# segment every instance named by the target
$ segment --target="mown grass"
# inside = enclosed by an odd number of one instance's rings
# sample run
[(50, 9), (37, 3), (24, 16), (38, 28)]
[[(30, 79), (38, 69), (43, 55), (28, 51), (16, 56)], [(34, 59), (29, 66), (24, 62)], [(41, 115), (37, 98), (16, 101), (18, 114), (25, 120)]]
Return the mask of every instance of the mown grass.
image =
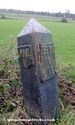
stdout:
[(15, 40), (19, 32), (25, 24), (26, 22), (26, 20), (19, 20), (11, 19), (13, 20), (9, 19), (11, 20), (5, 19), (6, 20), (1, 19), (0, 22), (0, 44), (7, 45), (8, 44), (10, 39), (10, 35), (12, 35)]
[[(75, 54), (74, 56), (75, 52), (75, 23), (72, 22), (68, 23), (55, 22), (51, 22), (47, 20), (39, 20), (41, 24), (42, 23), (47, 29), (48, 27), (48, 30), (52, 32), (53, 38), (54, 44), (55, 42), (56, 52), (56, 56), (57, 64), (58, 64), (69, 65), (67, 64), (75, 65)], [(27, 18), (24, 20), (20, 20), (16, 19), (8, 20), (9, 19), (3, 20), (1, 18), (0, 23), (0, 45), (3, 44), (3, 45), (7, 45), (10, 40), (10, 35), (12, 35), (16, 43), (16, 38), (18, 34), (21, 30), (28, 20)]]
[[(45, 20), (38, 20), (51, 31), (53, 36), (53, 40), (55, 44), (56, 50), (56, 56), (58, 66), (59, 64), (64, 66), (69, 64), (74, 65), (75, 65), (75, 54), (74, 56), (75, 50), (75, 33), (74, 35), (75, 31), (75, 23), (64, 23), (56, 22), (52, 22)], [(3, 45), (8, 47), (10, 40), (10, 35), (12, 35), (14, 40), (12, 41), (15, 42), (16, 42), (16, 39), (18, 34), (23, 27), (26, 23), (28, 19), (22, 20), (17, 20), (15, 19), (11, 20), (5, 19), (7, 20), (0, 20), (0, 46)], [(74, 120), (75, 112), (74, 115), (70, 115), (72, 116), (72, 119), (70, 119), (70, 117), (66, 111), (63, 116), (60, 123), (58, 124), (61, 125), (72, 125), (71, 122), (73, 118)], [(8, 56), (6, 50), (5, 48), (5, 52), (6, 56)], [(71, 75), (73, 72), (74, 77), (74, 71), (71, 73), (72, 72), (68, 73)], [(8, 51), (9, 50), (10, 46), (9, 47), (7, 51), (9, 52), (10, 55), (10, 51), (12, 50)], [(74, 69), (70, 70), (71, 71)], [(12, 45), (11, 46), (12, 48)], [(66, 122), (68, 123), (65, 123)]]
[(55, 44), (56, 50), (57, 62), (59, 63), (63, 63), (65, 65), (71, 64), (75, 65), (75, 55), (74, 57), (75, 51), (75, 23), (71, 23), (73, 22), (69, 23), (54, 22), (40, 22), (45, 26), (51, 31), (53, 35), (53, 39)]

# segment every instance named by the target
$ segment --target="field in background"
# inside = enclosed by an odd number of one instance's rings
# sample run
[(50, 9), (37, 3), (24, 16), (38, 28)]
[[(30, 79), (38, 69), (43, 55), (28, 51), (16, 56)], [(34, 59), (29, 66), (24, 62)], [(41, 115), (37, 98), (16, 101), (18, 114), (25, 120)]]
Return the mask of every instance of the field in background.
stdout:
[[(52, 22), (47, 19), (48, 20), (41, 18), (39, 20), (41, 24), (43, 24), (47, 29), (48, 27), (48, 30), (52, 32), (53, 38), (54, 44), (55, 42), (56, 52), (56, 56), (57, 64), (70, 65), (68, 64), (75, 65), (75, 23), (73, 22), (65, 23), (57, 22), (53, 21), (55, 22)], [(2, 18), (0, 21), (0, 46), (5, 45), (5, 46), (9, 44), (11, 37), (10, 39), (11, 35), (13, 38), (13, 42), (17, 43), (16, 42), (16, 38), (18, 34), (27, 22), (28, 20), (28, 18), (24, 18), (26, 19), (9, 19), (9, 20), (7, 19), (3, 20)]]
[[(22, 85), (19, 77), (19, 68), (18, 61), (13, 59), (14, 58), (9, 59), (9, 60), (5, 58), (5, 60), (3, 57), (3, 56), (8, 57), (14, 54), (16, 55), (16, 50), (15, 52), (16, 46), (17, 36), (18, 34), (27, 22), (29, 19), (29, 17), (26, 18), (22, 18), (4, 19), (0, 19), (0, 74), (0, 79), (2, 79), (2, 85), (4, 89), (2, 90), (0, 90), (4, 94), (2, 98), (4, 99), (2, 103), (2, 105), (4, 105), (6, 106), (1, 109), (0, 119), (0, 123), (1, 123), (1, 119), (14, 118), (20, 118), (21, 116), (25, 117), (26, 113), (25, 111), (23, 98), (22, 91)], [(67, 76), (67, 78), (69, 78), (74, 84), (75, 82), (75, 68), (74, 70), (75, 62), (75, 22), (63, 23), (56, 21), (51, 21), (50, 19), (42, 18), (37, 18), (39, 22), (45, 26), (48, 30), (52, 32), (54, 44), (55, 44), (56, 54), (57, 65), (60, 67), (62, 67), (63, 69), (60, 68), (60, 71), (61, 70), (58, 75), (62, 76), (61, 73), (61, 71), (64, 72), (64, 76), (68, 75)], [(75, 112), (70, 109), (72, 108), (68, 108), (67, 106), (67, 108), (63, 110), (61, 120), (62, 121), (58, 124), (61, 125), (74, 125)], [(17, 125), (17, 123), (12, 123), (13, 125)], [(62, 96), (61, 95), (61, 100), (63, 100)], [(4, 60), (1, 60), (1, 56), (3, 59)], [(69, 65), (66, 68), (65, 66)], [(6, 103), (3, 102), (7, 101), (6, 102)], [(3, 81), (6, 80), (8, 81)], [(64, 66), (65, 68), (63, 68)], [(1, 89), (1, 85), (0, 87)], [(10, 88), (11, 86), (11, 90)], [(15, 93), (15, 97), (14, 95)], [(0, 99), (1, 101), (1, 97)], [(2, 48), (4, 49), (1, 49)], [(9, 91), (10, 90), (12, 91)]]

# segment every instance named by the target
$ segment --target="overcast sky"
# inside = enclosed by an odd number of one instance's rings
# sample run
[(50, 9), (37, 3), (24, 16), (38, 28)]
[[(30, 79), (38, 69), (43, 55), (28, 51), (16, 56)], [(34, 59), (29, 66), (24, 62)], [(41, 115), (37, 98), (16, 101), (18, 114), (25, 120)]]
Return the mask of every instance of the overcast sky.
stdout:
[(15, 9), (25, 10), (40, 11), (55, 12), (65, 12), (66, 10), (70, 10), (71, 13), (75, 13), (75, 0), (0, 0), (0, 8)]

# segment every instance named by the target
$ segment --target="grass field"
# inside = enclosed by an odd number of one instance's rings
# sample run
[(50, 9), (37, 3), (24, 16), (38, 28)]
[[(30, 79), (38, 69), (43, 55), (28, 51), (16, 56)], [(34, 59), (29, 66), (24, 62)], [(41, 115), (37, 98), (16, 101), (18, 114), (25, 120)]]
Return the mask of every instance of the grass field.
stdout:
[[(2, 78), (1, 79), (7, 78), (8, 79), (7, 83), (6, 81), (3, 82), (2, 80), (2, 84), (6, 86), (3, 87), (6, 88), (2, 90), (3, 95), (3, 99), (7, 102), (6, 103), (5, 107), (2, 108), (0, 115), (0, 125), (1, 123), (1, 119), (8, 118), (17, 118), (19, 117), (19, 113), (22, 113), (23, 116), (25, 112), (25, 110), (24, 106), (23, 101), (24, 103), (22, 94), (17, 97), (17, 94), (21, 92), (22, 92), (22, 85), (19, 78), (18, 74), (19, 72), (18, 62), (12, 59), (8, 61), (8, 59), (6, 59), (2, 61), (0, 66), (0, 70), (4, 71), (4, 75), (0, 77)], [(44, 19), (39, 19), (39, 22), (45, 26), (48, 30), (52, 32), (54, 44), (55, 44), (56, 51), (56, 55), (57, 65), (61, 65), (66, 66), (70, 64), (71, 65), (75, 66), (75, 24), (74, 22), (66, 23), (56, 22), (54, 21), (52, 22), (48, 20)], [(11, 20), (5, 19), (6, 20), (0, 19), (0, 47), (4, 46), (5, 50), (3, 50), (6, 56), (8, 57), (8, 55), (6, 51), (10, 41), (10, 45), (11, 43), (11, 39), (10, 37), (12, 34), (13, 40), (12, 42), (16, 43), (17, 36), (18, 34), (27, 22), (28, 20), (28, 18), (24, 19), (9, 19)], [(61, 123), (60, 121), (58, 125), (74, 125), (73, 122), (74, 124), (75, 113), (72, 113), (72, 111), (70, 111), (70, 108), (65, 108), (67, 109), (62, 112)], [(75, 71), (74, 66), (72, 70), (70, 68), (69, 70), (66, 67), (62, 69), (65, 69), (65, 76), (67, 75), (71, 80), (71, 77), (74, 84), (75, 82)], [(14, 98), (13, 93), (16, 90), (16, 95)], [(12, 125), (17, 125), (17, 123), (12, 123)], [(3, 54), (2, 54), (0, 50), (0, 54), (1, 56), (1, 53), (3, 58)], [(13, 48), (12, 44), (10, 50)], [(11, 84), (10, 85), (10, 79), (11, 80), (12, 78)], [(12, 91), (8, 91), (9, 89), (11, 90), (14, 90)], [(11, 87), (9, 86), (12, 85), (11, 89), (9, 88)], [(67, 74), (66, 71), (68, 70), (68, 73)], [(10, 51), (7, 52), (10, 54)], [(15, 79), (18, 78), (18, 81)], [(1, 57), (0, 57), (0, 61), (1, 61)], [(16, 77), (17, 75), (18, 77)], [(15, 87), (16, 89), (14, 89)], [(15, 97), (15, 101), (14, 99)], [(17, 109), (16, 107), (17, 105)], [(13, 104), (15, 105), (12, 105)]]
[[(48, 30), (52, 32), (53, 38), (55, 44), (56, 50), (56, 56), (57, 64), (61, 64), (62, 63), (64, 65), (69, 65), (67, 64), (75, 65), (75, 24), (74, 22), (66, 23), (57, 22), (53, 22), (46, 20), (42, 19), (41, 21), (41, 19), (39, 20), (41, 24), (43, 24), (47, 29), (48, 27)], [(28, 20), (27, 17), (25, 20), (21, 20), (20, 18), (20, 20), (16, 19), (8, 20), (9, 19), (3, 20), (1, 18), (0, 23), (0, 45), (3, 44), (3, 45), (7, 45), (10, 39), (10, 35), (12, 35), (16, 43), (16, 38), (18, 34), (21, 30)]]

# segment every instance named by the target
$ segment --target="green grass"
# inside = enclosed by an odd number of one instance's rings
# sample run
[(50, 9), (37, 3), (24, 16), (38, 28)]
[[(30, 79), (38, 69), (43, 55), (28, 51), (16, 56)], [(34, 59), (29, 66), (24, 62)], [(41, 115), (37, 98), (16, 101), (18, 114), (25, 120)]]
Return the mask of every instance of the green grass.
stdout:
[(55, 44), (56, 50), (57, 62), (59, 63), (63, 63), (65, 65), (71, 64), (75, 65), (75, 54), (74, 56), (75, 52), (75, 23), (68, 23), (54, 22), (40, 22), (45, 26), (51, 31), (53, 35), (53, 39)]
[[(39, 20), (47, 29), (48, 27), (48, 30), (52, 32), (53, 38), (55, 44), (56, 50), (56, 54), (57, 64), (58, 64), (69, 65), (67, 64), (75, 65), (75, 23), (72, 22), (68, 23), (55, 22), (51, 22), (47, 20), (43, 20), (45, 19), (41, 20), (41, 19)], [(3, 44), (3, 45), (7, 45), (10, 39), (10, 35), (11, 33), (16, 43), (16, 38), (18, 34), (26, 23), (28, 19), (27, 18), (24, 20), (20, 20), (22, 19), (18, 20), (19, 19), (8, 20), (9, 19), (3, 20), (1, 18), (0, 23), (0, 45)]]
[[(55, 22), (51, 22), (47, 20), (40, 19), (39, 21), (47, 28), (48, 28), (48, 30), (52, 32), (53, 38), (53, 40), (55, 44), (56, 50), (56, 54), (57, 64), (59, 65), (63, 64), (64, 66), (69, 64), (74, 65), (75, 65), (75, 23), (65, 23)], [(7, 20), (9, 19), (3, 20), (1, 18), (0, 23), (0, 47), (1, 45), (1, 44), (5, 46), (8, 46), (10, 39), (10, 33), (13, 36), (14, 40), (15, 43), (16, 41), (16, 39), (18, 34), (21, 30), (28, 20), (27, 17), (25, 20), (21, 19), (17, 19)], [(70, 111), (68, 114), (68, 111), (64, 111), (66, 112), (63, 112), (61, 122), (57, 125), (73, 125), (75, 116), (75, 113), (72, 113), (72, 111), (70, 115)], [(75, 84), (75, 68), (71, 68), (71, 70), (69, 65), (69, 68), (64, 70), (65, 74), (65, 77), (67, 73), (67, 77), (70, 77)], [(6, 117), (3, 116), (1, 117), (0, 118), (0, 124), (4, 124), (3, 123), (2, 119)], [(5, 51), (6, 56), (8, 55), (6, 51), (6, 48)], [(10, 48), (9, 48), (10, 50), (12, 49)], [(15, 122), (14, 125), (16, 125)], [(1, 55), (1, 51), (0, 53)]]
[(10, 37), (11, 34), (16, 40), (16, 38), (17, 36), (20, 31), (27, 21), (25, 20), (19, 20), (11, 19), (13, 20), (4, 19), (6, 20), (1, 19), (0, 22), (0, 44), (2, 44), (7, 45), (9, 41)]

